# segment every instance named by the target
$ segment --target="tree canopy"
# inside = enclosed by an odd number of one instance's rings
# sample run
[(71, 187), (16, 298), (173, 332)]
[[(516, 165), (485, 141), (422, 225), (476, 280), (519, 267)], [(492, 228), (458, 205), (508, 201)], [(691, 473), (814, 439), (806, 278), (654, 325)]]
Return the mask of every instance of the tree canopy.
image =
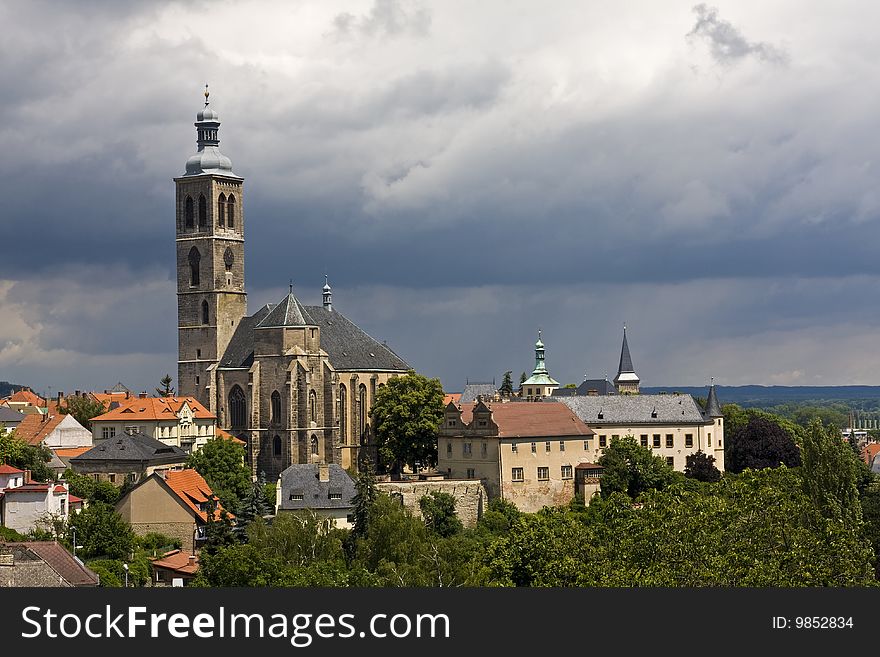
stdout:
[(220, 500), (224, 508), (236, 513), (240, 504), (252, 491), (252, 477), (250, 469), (244, 464), (244, 449), (233, 441), (221, 438), (211, 439), (197, 451), (190, 455), (187, 460), (187, 465), (199, 472)]
[(64, 403), (59, 406), (59, 412), (63, 414), (69, 414), (73, 416), (76, 421), (88, 430), (92, 430), (91, 421), (94, 417), (104, 414), (107, 410), (103, 403), (98, 401), (89, 395), (83, 395), (81, 396), (72, 396), (65, 398)]
[(777, 467), (782, 464), (792, 468), (800, 465), (800, 453), (794, 437), (802, 432), (789, 426), (769, 414), (749, 410), (745, 424), (738, 420), (731, 431), (729, 427), (726, 436), (725, 469), (735, 473), (742, 472), (745, 468), (756, 469)]
[(600, 479), (602, 496), (607, 497), (616, 492), (627, 494), (630, 498), (635, 498), (645, 491), (664, 488), (672, 482), (676, 476), (674, 470), (661, 457), (657, 456), (649, 449), (638, 444), (633, 436), (625, 436), (621, 438), (612, 438), (608, 446), (598, 462), (604, 469)]
[(686, 466), (684, 472), (686, 477), (705, 482), (715, 482), (719, 481), (721, 477), (721, 473), (715, 465), (715, 457), (707, 454), (701, 450), (686, 456)]

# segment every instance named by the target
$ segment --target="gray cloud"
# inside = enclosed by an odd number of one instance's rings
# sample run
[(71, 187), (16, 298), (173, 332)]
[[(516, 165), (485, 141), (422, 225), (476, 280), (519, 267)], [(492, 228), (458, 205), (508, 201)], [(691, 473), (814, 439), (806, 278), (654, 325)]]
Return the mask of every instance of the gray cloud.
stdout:
[(697, 17), (694, 27), (688, 34), (688, 38), (701, 38), (708, 44), (713, 58), (718, 63), (724, 65), (732, 64), (749, 56), (753, 56), (760, 60), (778, 64), (786, 64), (789, 60), (789, 55), (785, 50), (764, 42), (751, 42), (731, 23), (720, 18), (718, 8), (707, 6), (704, 2), (693, 7), (693, 11)]
[(368, 14), (359, 16), (346, 12), (336, 15), (333, 20), (335, 34), (339, 36), (348, 36), (355, 33), (370, 37), (391, 37), (403, 34), (410, 34), (421, 37), (428, 33), (431, 23), (431, 13), (421, 2), (400, 0), (375, 0)]

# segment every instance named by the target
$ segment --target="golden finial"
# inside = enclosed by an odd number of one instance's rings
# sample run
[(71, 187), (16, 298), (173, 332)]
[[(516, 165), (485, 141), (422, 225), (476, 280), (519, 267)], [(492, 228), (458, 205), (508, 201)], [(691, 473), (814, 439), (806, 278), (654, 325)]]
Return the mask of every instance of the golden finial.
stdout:
[(205, 107), (207, 107), (209, 103), (209, 94), (208, 85), (206, 82), (204, 95), (205, 97)]

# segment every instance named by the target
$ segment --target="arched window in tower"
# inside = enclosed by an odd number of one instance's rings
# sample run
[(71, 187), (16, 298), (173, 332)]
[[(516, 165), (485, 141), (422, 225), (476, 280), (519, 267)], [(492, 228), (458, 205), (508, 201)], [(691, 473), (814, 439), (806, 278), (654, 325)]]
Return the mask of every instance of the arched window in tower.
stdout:
[(339, 411), (338, 415), (339, 419), (339, 436), (342, 443), (346, 443), (347, 433), (347, 399), (346, 388), (344, 385), (340, 385), (339, 392)]
[(201, 257), (197, 247), (192, 247), (189, 253), (188, 260), (191, 272), (191, 276), (190, 287), (198, 287), (200, 283), (200, 261)]
[(224, 227), (226, 210), (226, 197), (222, 192), (218, 199), (218, 227)]
[(227, 227), (231, 229), (234, 228), (235, 216), (235, 199), (234, 195), (230, 194), (227, 203), (226, 207), (227, 215)]
[(198, 218), (198, 225), (199, 229), (203, 229), (207, 227), (207, 202), (204, 195), (200, 195), (199, 199)]
[(309, 394), (309, 420), (317, 422), (317, 395), (315, 390), (311, 390)]
[(311, 438), (311, 454), (314, 455), (318, 455), (319, 451), (318, 450), (318, 440), (317, 436), (313, 434)]
[(194, 206), (193, 201), (191, 197), (187, 196), (185, 202), (184, 220), (184, 224), (186, 229), (194, 229)]
[(280, 394), (276, 389), (271, 395), (270, 422), (277, 423), (281, 421), (281, 398)]
[(209, 325), (209, 305), (207, 300), (203, 300), (201, 308), (202, 312), (202, 325)]
[(358, 425), (360, 437), (364, 434), (366, 427), (368, 410), (367, 405), (367, 390), (365, 384), (360, 384), (358, 390)]
[(233, 252), (230, 247), (227, 247), (224, 253), (224, 262), (225, 268), (227, 272), (231, 271), (234, 263), (234, 256)]
[(273, 455), (276, 457), (281, 457), (282, 453), (282, 442), (280, 436), (276, 435), (273, 440)]
[(247, 407), (245, 394), (239, 386), (235, 385), (230, 391), (228, 400), (230, 424), (230, 427), (234, 429), (243, 429), (247, 428)]

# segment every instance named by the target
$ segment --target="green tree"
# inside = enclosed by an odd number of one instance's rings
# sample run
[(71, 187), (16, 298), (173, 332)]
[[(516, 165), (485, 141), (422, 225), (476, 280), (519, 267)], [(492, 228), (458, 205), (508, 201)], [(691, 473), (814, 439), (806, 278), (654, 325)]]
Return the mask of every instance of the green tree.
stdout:
[(242, 501), (239, 506), (237, 517), (241, 524), (246, 525), (253, 521), (255, 518), (262, 517), (270, 513), (274, 510), (274, 505), (270, 507), (266, 499), (266, 487), (265, 472), (261, 471), (257, 480), (253, 482), (249, 492)]
[(244, 464), (244, 449), (233, 441), (220, 438), (216, 438), (209, 441), (187, 458), (187, 465), (199, 472), (220, 500), (222, 506), (233, 513), (237, 512), (240, 502), (245, 499), (252, 490), (252, 477), (250, 469)]
[(65, 398), (63, 405), (59, 405), (59, 412), (63, 414), (69, 414), (73, 416), (76, 421), (88, 430), (92, 430), (91, 421), (94, 417), (104, 414), (107, 410), (103, 403), (98, 401), (89, 395), (82, 396), (73, 396)]
[(53, 454), (44, 444), (30, 445), (18, 438), (15, 431), (8, 434), (0, 431), (0, 463), (4, 463), (22, 470), (29, 470), (33, 479), (39, 481), (49, 481), (54, 479), (54, 473), (47, 465)]
[(804, 491), (824, 518), (843, 522), (849, 526), (861, 528), (862, 516), (857, 484), (860, 471), (857, 457), (840, 438), (839, 430), (833, 427), (827, 429), (818, 418), (810, 422), (804, 435), (800, 453), (801, 457)]
[(522, 391), (522, 387), (525, 382), (528, 378), (525, 372), (522, 372), (521, 375), (519, 382), (519, 389), (520, 393)]
[(353, 499), (354, 512), (353, 513), (354, 519), (352, 531), (352, 537), (361, 537), (367, 534), (369, 526), (370, 514), (378, 494), (375, 477), (371, 469), (368, 466), (364, 471), (358, 474), (355, 480), (355, 485), (356, 493)]
[(437, 432), (443, 417), (445, 396), (439, 379), (431, 379), (410, 370), (406, 375), (390, 379), (386, 385), (378, 390), (370, 414), (377, 443), (380, 463), (384, 471), (400, 472), (403, 465), (408, 465), (414, 472), (420, 467), (435, 467), (437, 462)]
[(632, 435), (619, 438), (612, 437), (610, 444), (597, 462), (604, 468), (600, 479), (601, 495), (607, 497), (616, 492), (622, 492), (634, 499), (644, 492), (653, 489), (662, 489), (671, 483), (676, 476), (672, 467), (662, 458), (653, 454), (651, 450), (638, 444)]
[(508, 397), (512, 396), (514, 392), (513, 388), (512, 379), (512, 371), (506, 371), (503, 376), (503, 380), (501, 385), (499, 391), (502, 396)]
[(81, 554), (85, 559), (105, 556), (111, 559), (127, 559), (135, 546), (135, 537), (131, 528), (115, 510), (112, 506), (102, 502), (93, 502), (80, 512), (70, 515), (65, 536), (72, 536), (75, 527), (77, 542), (83, 546)]
[(739, 424), (733, 431), (727, 431), (725, 456), (725, 469), (734, 473), (742, 472), (745, 468), (756, 469), (778, 467), (781, 463), (791, 468), (800, 465), (800, 454), (791, 431), (782, 424), (766, 414), (749, 413), (746, 425)]
[(155, 389), (157, 393), (160, 397), (170, 397), (175, 395), (175, 391), (171, 384), (173, 380), (170, 374), (166, 374), (160, 381), (160, 386)]
[(202, 552), (209, 554), (214, 554), (221, 548), (236, 544), (239, 542), (234, 532), (235, 524), (226, 509), (221, 509), (217, 514), (217, 506), (214, 500), (212, 499), (208, 501), (207, 516), (207, 522), (205, 526), (205, 541), (202, 547)]
[(715, 482), (719, 481), (721, 477), (721, 473), (715, 465), (715, 460), (714, 456), (708, 455), (701, 450), (696, 451), (698, 452), (686, 456), (686, 466), (684, 472), (686, 477), (695, 479), (704, 482)]
[(422, 496), (419, 502), (421, 512), (427, 528), (441, 537), (447, 538), (463, 531), (463, 525), (456, 513), (456, 501), (453, 495), (440, 491), (433, 491), (428, 495)]

